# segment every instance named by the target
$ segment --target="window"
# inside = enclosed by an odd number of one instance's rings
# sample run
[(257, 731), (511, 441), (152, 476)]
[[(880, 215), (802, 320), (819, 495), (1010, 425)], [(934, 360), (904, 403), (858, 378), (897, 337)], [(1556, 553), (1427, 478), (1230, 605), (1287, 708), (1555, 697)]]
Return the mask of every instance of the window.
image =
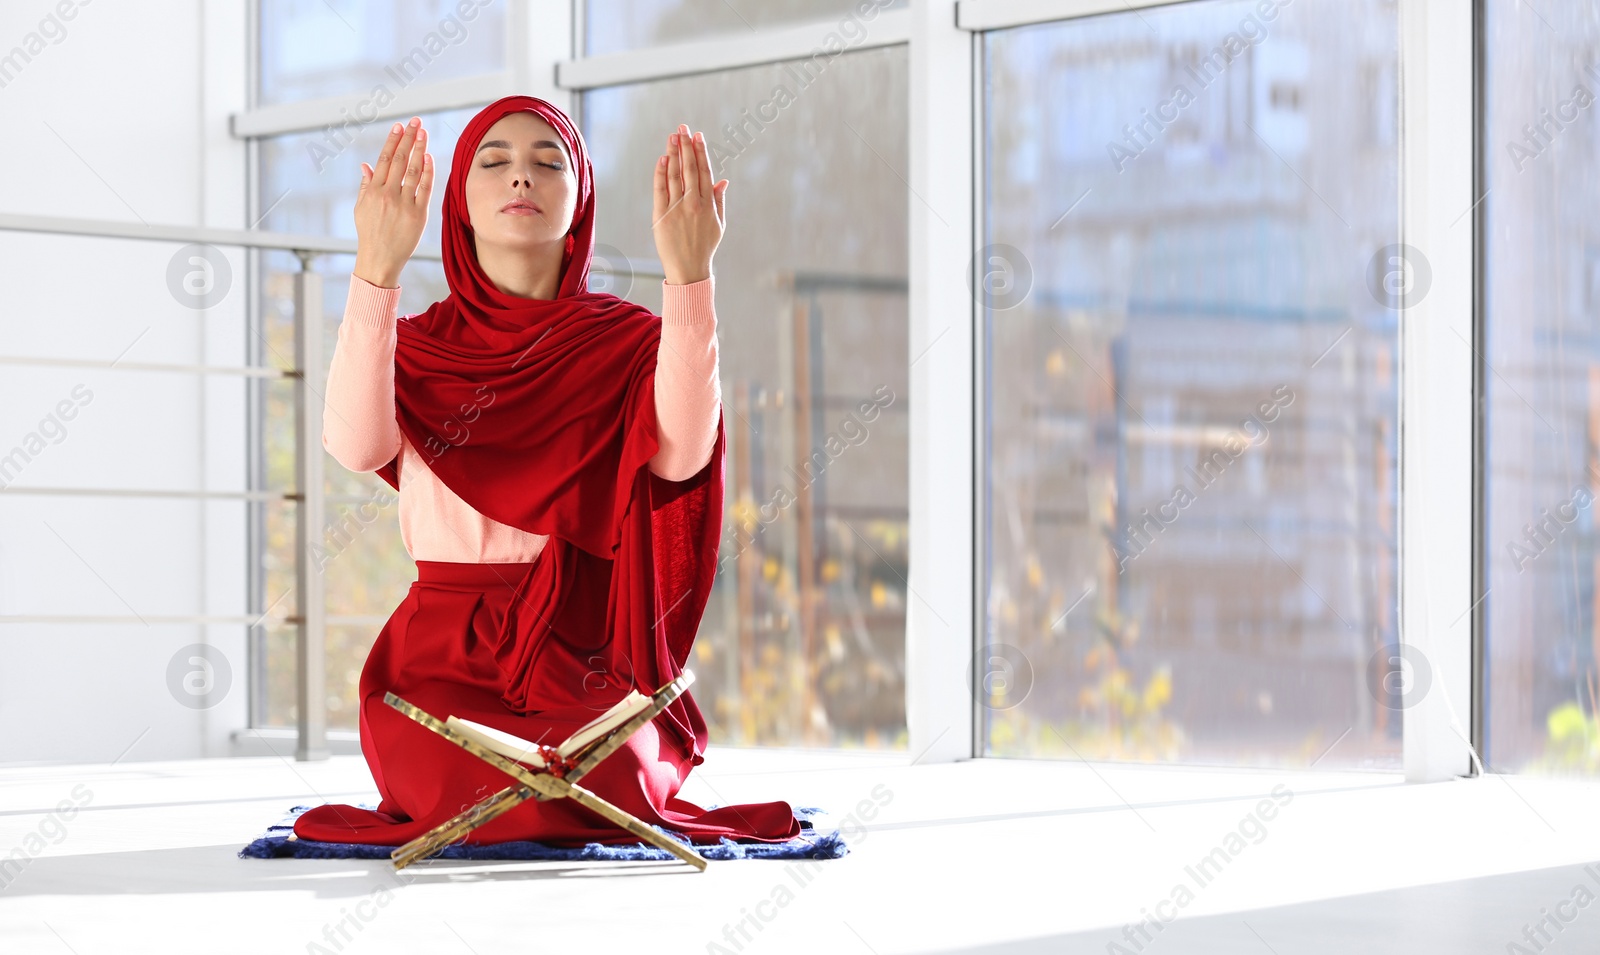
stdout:
[[(330, 456), (325, 460), (326, 529), (317, 559), (327, 582), (325, 663), (328, 728), (356, 731), (358, 675), (379, 632), (416, 573), (399, 533), (397, 494), (376, 475), (351, 473)], [(263, 138), (259, 147), (259, 208), (265, 212), (259, 228), (289, 233), (355, 238), (353, 208), (361, 176), (360, 163), (374, 164), (392, 121), (362, 125), (347, 139), (319, 131)], [(284, 726), (295, 722), (295, 626), (284, 623), (259, 626), (253, 644), (255, 725)], [(263, 364), (292, 368), (294, 352), (292, 275), (300, 269), (299, 259), (285, 251), (259, 255), (261, 337), (254, 343)], [(278, 613), (293, 602), (295, 510), (291, 502), (256, 505), (256, 524), (262, 544), (258, 573), (263, 612), (276, 602)], [(255, 381), (264, 451), (258, 486), (280, 488), (294, 486), (294, 420), (292, 379)], [(450, 169), (456, 138), (478, 108), (423, 114), (437, 170), (422, 247), (438, 248), (444, 182)], [(311, 264), (323, 276), (324, 357), (331, 360), (354, 262), (352, 255), (322, 255)], [(418, 313), (449, 294), (440, 263), (414, 260), (405, 269), (400, 314)]]
[[(325, 531), (312, 558), (326, 577), (325, 685), (328, 728), (353, 731), (357, 730), (357, 685), (360, 671), (381, 627), (402, 598), (416, 572), (400, 537), (397, 494), (376, 475), (351, 473), (329, 456), (324, 464)], [(295, 686), (296, 628), (291, 622), (262, 626), (254, 646), (256, 725), (287, 726), (296, 720)], [(255, 345), (267, 366), (294, 366), (293, 275), (301, 269), (296, 257), (284, 251), (261, 254), (260, 308), (262, 335)], [(258, 572), (264, 612), (275, 604), (276, 614), (294, 605), (296, 505), (286, 501), (259, 506), (257, 524), (262, 545)], [(264, 471), (258, 481), (265, 487), (294, 487), (295, 442), (292, 378), (258, 383)], [(323, 279), (324, 356), (331, 359), (346, 298), (353, 256), (319, 256), (312, 264)], [(419, 311), (447, 293), (438, 263), (412, 262), (403, 277), (401, 314)]]
[[(585, 41), (587, 56), (623, 52), (658, 44), (680, 43), (720, 35), (745, 35), (773, 26), (848, 17), (863, 0), (586, 0)], [(906, 6), (908, 0), (870, 0), (883, 9)]]
[(260, 5), (260, 105), (276, 105), (344, 94), (370, 95), (382, 87), (384, 101), (416, 83), (426, 84), (505, 69), (506, 0), (420, 0), (402, 4), (353, 2), (349, 0), (271, 0)]
[[(582, 96), (582, 120), (597, 174), (597, 239), (637, 267), (614, 291), (660, 311), (660, 278), (651, 228), (653, 163), (679, 121), (706, 132), (713, 154), (714, 179), (729, 178), (727, 231), (714, 259), (726, 436), (726, 499), (718, 574), (691, 665), (715, 743), (904, 746), (904, 646), (907, 503), (907, 197), (906, 50), (891, 47), (839, 55), (802, 85), (795, 65), (779, 64), (596, 90)], [(734, 130), (745, 111), (762, 119)], [(774, 104), (779, 85), (795, 95)]]
[(975, 272), (985, 359), (983, 421), (986, 658), (1010, 680), (991, 686), (980, 729), (985, 754), (1290, 766), (1398, 768), (1401, 712), (1387, 688), (1385, 665), (1396, 645), (1397, 314), (1381, 292), (1389, 246), (1397, 242), (1397, 12), (1388, 0), (1278, 5), (1267, 19), (1255, 1), (1189, 3), (984, 33), (982, 250)]
[[(594, 284), (660, 310), (659, 271), (650, 225), (651, 167), (674, 123), (640, 120), (674, 115), (713, 135), (719, 172), (732, 180), (730, 232), (717, 257), (719, 329), (728, 437), (728, 493), (717, 583), (696, 652), (697, 692), (718, 742), (903, 746), (907, 378), (905, 49), (884, 47), (808, 64), (781, 64), (591, 91), (578, 108), (596, 167), (600, 242)], [(357, 679), (373, 641), (412, 577), (399, 532), (392, 491), (374, 476), (352, 474), (327, 461), (327, 726), (355, 730)], [(265, 136), (259, 146), (261, 229), (353, 238), (352, 212), (361, 162), (377, 155), (388, 120), (361, 127), (348, 145), (322, 131)], [(353, 4), (270, 9), (283, 21), (263, 26), (263, 87), (294, 88), (292, 100), (349, 90), (352, 65), (408, 48), (397, 26), (361, 53), (331, 45), (290, 65), (272, 62), (272, 38), (307, 29), (296, 17), (354, 16)], [(258, 725), (294, 722), (294, 628), (281, 626), (255, 640)], [(291, 364), (293, 255), (261, 254), (262, 361)], [(286, 382), (261, 383), (265, 485), (293, 484), (292, 390)], [(263, 608), (293, 587), (293, 510), (288, 504), (260, 505)], [(320, 255), (312, 264), (324, 276), (325, 354), (332, 355), (352, 259)], [(437, 263), (414, 262), (407, 268), (401, 313), (420, 311), (449, 292)], [(474, 107), (424, 116), (442, 185), (456, 138)], [(443, 187), (436, 185), (424, 246), (437, 245)], [(827, 202), (796, 201), (822, 190), (838, 197)], [(773, 103), (779, 83), (797, 95)], [(883, 93), (870, 99), (853, 94), (865, 85)], [(815, 11), (796, 9), (791, 19), (815, 19)]]
[(1482, 570), (1484, 758), (1492, 771), (1596, 772), (1600, 767), (1596, 664), (1600, 642), (1600, 565), (1596, 561), (1594, 488), (1600, 479), (1600, 349), (1592, 331), (1600, 305), (1600, 182), (1600, 126), (1594, 92), (1600, 89), (1600, 10), (1585, 2), (1485, 5), (1482, 243), (1483, 366), (1478, 373), (1484, 393)]

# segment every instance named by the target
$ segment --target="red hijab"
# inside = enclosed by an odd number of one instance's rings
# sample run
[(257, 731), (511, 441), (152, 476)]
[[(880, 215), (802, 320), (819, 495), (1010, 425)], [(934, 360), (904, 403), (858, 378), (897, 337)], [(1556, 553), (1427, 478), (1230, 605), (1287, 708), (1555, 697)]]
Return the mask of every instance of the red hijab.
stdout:
[[(646, 465), (659, 449), (654, 386), (662, 319), (643, 306), (587, 289), (596, 222), (593, 171), (583, 138), (564, 111), (543, 99), (518, 95), (492, 102), (469, 122), (457, 142), (443, 200), (442, 258), (450, 295), (421, 314), (399, 322), (394, 369), (399, 428), (443, 484), (481, 514), (521, 530), (551, 537), (519, 586), (495, 655), (506, 681), (502, 700), (516, 713), (542, 712), (581, 705), (599, 712), (632, 688), (648, 694), (681, 673), (709, 596), (722, 524), (725, 431), (720, 415), (711, 459), (697, 475), (674, 483), (653, 474)], [(477, 261), (465, 196), (465, 179), (487, 129), (508, 113), (527, 110), (541, 117), (562, 137), (577, 178), (578, 198), (556, 299), (527, 299), (496, 290)], [(659, 719), (697, 765), (708, 741), (704, 721), (691, 696), (685, 692)], [(399, 456), (377, 472), (398, 490)]]

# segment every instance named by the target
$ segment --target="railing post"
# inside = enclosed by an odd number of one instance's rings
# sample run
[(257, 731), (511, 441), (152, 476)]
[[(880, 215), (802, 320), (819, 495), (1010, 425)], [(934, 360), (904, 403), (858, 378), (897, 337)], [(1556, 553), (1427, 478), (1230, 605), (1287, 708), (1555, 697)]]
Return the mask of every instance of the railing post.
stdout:
[(294, 277), (295, 362), (296, 489), (300, 497), (296, 515), (295, 550), (297, 622), (296, 661), (297, 760), (321, 760), (329, 758), (326, 729), (324, 576), (312, 562), (312, 544), (319, 542), (324, 525), (323, 418), (324, 365), (323, 361), (322, 277), (311, 269), (314, 252), (296, 250), (302, 268)]

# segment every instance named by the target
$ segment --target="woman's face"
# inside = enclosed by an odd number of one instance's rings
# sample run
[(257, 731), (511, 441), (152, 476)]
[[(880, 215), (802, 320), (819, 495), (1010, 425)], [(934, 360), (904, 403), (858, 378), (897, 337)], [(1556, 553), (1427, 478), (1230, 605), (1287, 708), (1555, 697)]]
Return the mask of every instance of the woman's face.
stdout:
[[(577, 182), (573, 166), (559, 135), (548, 123), (532, 112), (515, 112), (502, 117), (486, 131), (465, 179), (465, 200), (477, 242), (512, 247), (527, 248), (550, 242), (563, 243), (573, 218), (577, 200)], [(516, 207), (515, 201), (522, 200), (534, 208)]]

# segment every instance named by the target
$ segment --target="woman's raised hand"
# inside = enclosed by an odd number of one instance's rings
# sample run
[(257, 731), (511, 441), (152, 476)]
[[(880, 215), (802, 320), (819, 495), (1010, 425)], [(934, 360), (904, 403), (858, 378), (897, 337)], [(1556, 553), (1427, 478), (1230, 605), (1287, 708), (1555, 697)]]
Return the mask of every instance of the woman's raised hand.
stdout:
[(396, 288), (403, 267), (417, 248), (425, 226), (434, 173), (432, 158), (426, 151), (427, 134), (415, 116), (408, 125), (395, 124), (385, 142), (375, 167), (362, 162), (362, 177), (354, 211), (358, 246), (353, 274), (379, 287)]
[(710, 277), (712, 256), (720, 242), (725, 226), (725, 195), (729, 180), (724, 179), (713, 184), (707, 147), (703, 134), (690, 132), (688, 126), (680, 124), (678, 130), (669, 136), (666, 153), (657, 161), (654, 177), (653, 233), (666, 281), (672, 285), (690, 284)]

